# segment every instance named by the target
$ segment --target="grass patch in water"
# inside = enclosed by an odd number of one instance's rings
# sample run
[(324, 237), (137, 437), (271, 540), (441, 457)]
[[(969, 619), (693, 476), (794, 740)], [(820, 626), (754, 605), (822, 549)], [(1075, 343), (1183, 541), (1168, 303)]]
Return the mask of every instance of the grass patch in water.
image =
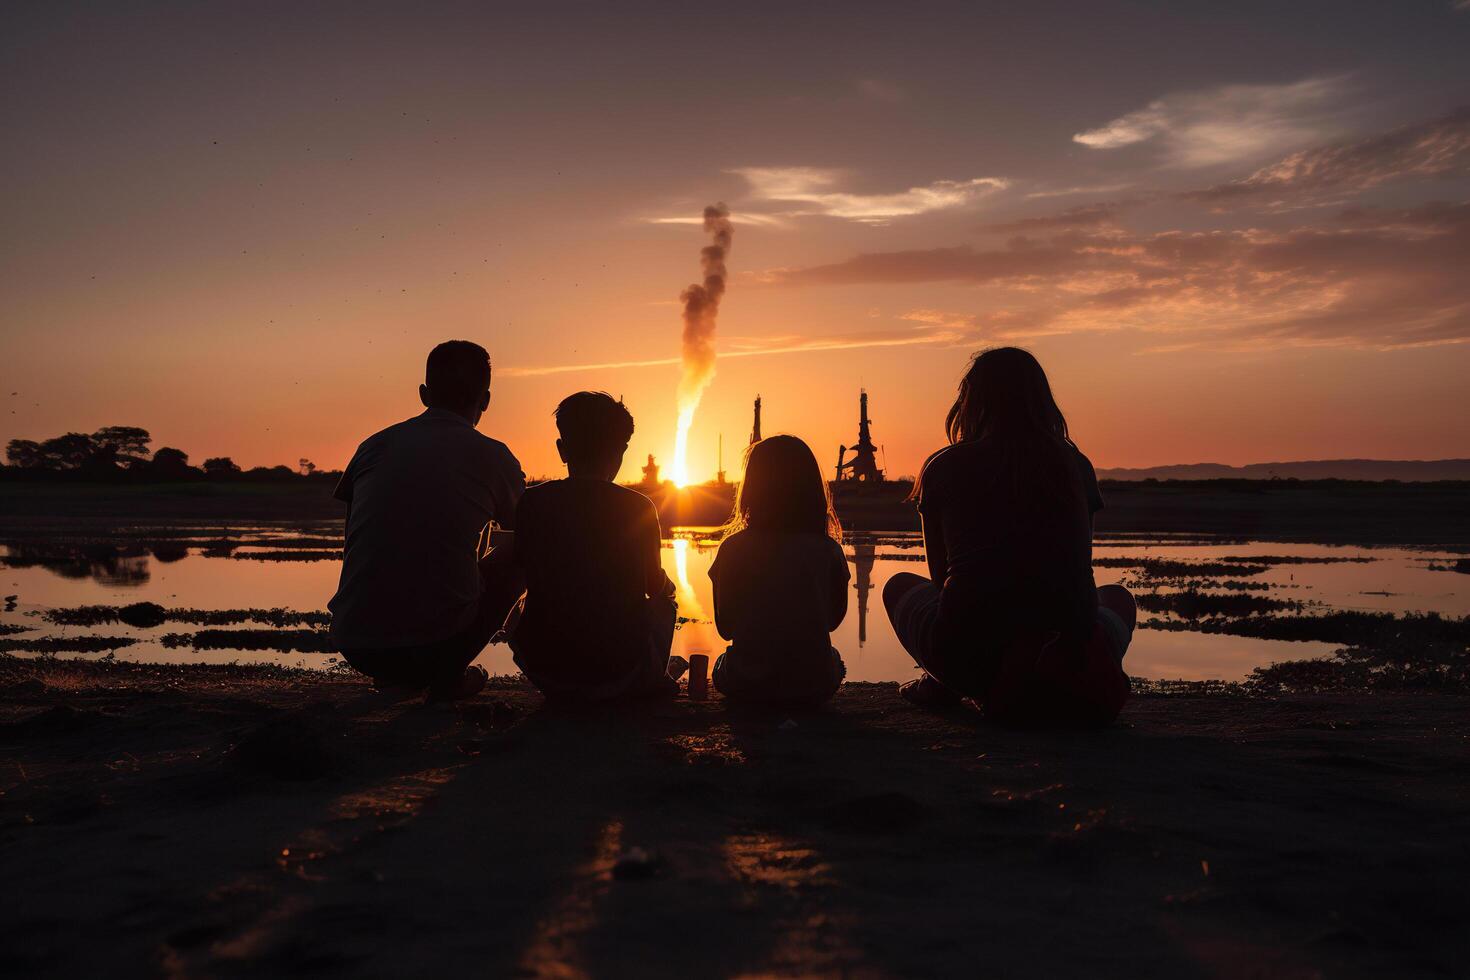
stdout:
[(68, 652), (87, 653), (105, 652), (132, 645), (137, 642), (133, 637), (83, 636), (73, 637), (43, 637), (31, 639), (16, 639), (0, 638), (0, 653), (21, 652), (51, 654)]
[(1161, 593), (1140, 593), (1135, 596), (1139, 608), (1151, 613), (1172, 613), (1189, 620), (1211, 617), (1228, 616), (1232, 617), (1253, 616), (1290, 610), (1299, 611), (1305, 606), (1301, 602), (1241, 593), (1213, 594), (1191, 589), (1177, 592)]
[(1470, 687), (1470, 648), (1463, 642), (1425, 642), (1418, 638), (1405, 637), (1374, 648), (1355, 646), (1336, 651), (1331, 658), (1282, 662), (1255, 669), (1243, 685), (1250, 693), (1272, 695), (1295, 693), (1324, 693), (1372, 690), (1393, 691), (1417, 690), (1464, 694)]
[(257, 608), (210, 610), (187, 608), (166, 609), (153, 603), (144, 602), (123, 606), (91, 605), (47, 610), (42, 617), (56, 625), (91, 626), (115, 622), (142, 627), (156, 626), (164, 622), (175, 622), (206, 626), (230, 625), (250, 622), (281, 628), (307, 626), (327, 626), (330, 622), (330, 614), (324, 611), (299, 611), (282, 608), (265, 609)]
[(338, 560), (342, 558), (341, 549), (325, 550), (300, 550), (280, 549), (245, 553), (233, 552), (226, 556), (234, 560), (261, 561), (303, 562)]
[(319, 653), (337, 652), (328, 630), (321, 629), (206, 629), (191, 633), (169, 633), (160, 638), (161, 645), (171, 649), (186, 648), (199, 649)]
[(1146, 620), (1139, 627), (1169, 631), (1193, 631), (1274, 640), (1331, 642), (1371, 649), (1389, 649), (1405, 644), (1445, 643), (1470, 645), (1470, 617), (1461, 618), (1445, 617), (1435, 613), (1411, 613), (1400, 616), (1385, 612), (1340, 611), (1319, 615), (1272, 616), (1268, 615), (1228, 619), (1213, 619), (1197, 622)]
[(1240, 560), (1201, 560), (1195, 561), (1176, 559), (1133, 557), (1104, 557), (1093, 559), (1093, 567), (1138, 569), (1140, 577), (1158, 579), (1170, 579), (1232, 576), (1249, 577), (1266, 572), (1268, 566), (1264, 564), (1247, 564)]

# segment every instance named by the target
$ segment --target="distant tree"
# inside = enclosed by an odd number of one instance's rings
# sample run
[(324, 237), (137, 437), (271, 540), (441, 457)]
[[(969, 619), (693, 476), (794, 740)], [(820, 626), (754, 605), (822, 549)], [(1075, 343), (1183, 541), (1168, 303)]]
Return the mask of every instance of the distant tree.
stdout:
[(188, 464), (188, 457), (185, 452), (171, 447), (162, 447), (155, 452), (148, 468), (153, 476), (163, 479), (179, 479), (184, 478), (195, 472)]
[(181, 450), (170, 447), (162, 447), (153, 454), (152, 462), (157, 465), (164, 466), (188, 466), (188, 454)]
[(130, 466), (146, 462), (148, 458), (148, 448), (152, 438), (148, 431), (139, 427), (125, 426), (109, 426), (98, 430), (91, 437), (94, 443), (99, 449), (110, 453), (112, 459), (121, 464)]
[(62, 436), (46, 440), (40, 444), (39, 448), (45, 468), (59, 470), (73, 470), (81, 468), (97, 455), (97, 447), (90, 436), (78, 433), (68, 433)]
[(298, 471), (303, 476), (310, 476), (316, 471), (317, 467), (313, 462), (306, 458), (300, 458), (298, 464)]
[(241, 473), (241, 468), (229, 457), (215, 457), (204, 460), (202, 467), (205, 473), (213, 477), (223, 477)]
[(13, 439), (7, 444), (6, 455), (11, 465), (23, 469), (37, 469), (44, 467), (44, 457), (41, 451), (40, 444), (32, 440)]

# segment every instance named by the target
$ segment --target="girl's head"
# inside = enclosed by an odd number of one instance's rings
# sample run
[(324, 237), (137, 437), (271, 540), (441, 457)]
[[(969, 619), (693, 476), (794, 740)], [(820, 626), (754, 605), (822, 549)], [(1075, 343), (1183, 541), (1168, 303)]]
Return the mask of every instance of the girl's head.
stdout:
[(1070, 442), (1066, 421), (1054, 399), (1045, 372), (1034, 356), (1019, 347), (990, 348), (975, 355), (959, 387), (958, 395), (946, 418), (946, 432), (951, 443), (966, 442), (989, 437), (1007, 440), (1033, 438), (1044, 441)]
[(791, 435), (775, 435), (754, 444), (747, 450), (744, 474), (726, 534), (745, 529), (826, 534), (840, 540), (841, 528), (832, 508), (827, 485), (815, 456), (805, 442)]
[[(990, 469), (991, 478), (1024, 510), (1045, 510), (1060, 502), (1074, 503), (1082, 499), (1081, 476), (1065, 418), (1054, 399), (1044, 370), (1034, 356), (1018, 347), (991, 348), (975, 355), (959, 386), (958, 395), (946, 418), (946, 432), (951, 444), (979, 442), (992, 446), (996, 453), (996, 462)], [(923, 473), (913, 495), (922, 498)]]

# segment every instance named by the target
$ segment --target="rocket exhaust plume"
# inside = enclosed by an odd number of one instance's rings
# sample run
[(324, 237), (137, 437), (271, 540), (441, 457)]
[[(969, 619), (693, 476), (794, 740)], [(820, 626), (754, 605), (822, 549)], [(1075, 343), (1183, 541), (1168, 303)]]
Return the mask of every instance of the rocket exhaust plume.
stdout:
[(688, 434), (704, 391), (715, 375), (714, 336), (719, 305), (725, 290), (726, 269), (725, 259), (731, 245), (733, 231), (728, 209), (722, 203), (705, 207), (703, 214), (704, 228), (713, 241), (701, 250), (702, 283), (692, 284), (683, 291), (682, 374), (678, 389), (678, 417), (671, 475), (675, 483), (682, 486), (688, 482), (687, 457)]

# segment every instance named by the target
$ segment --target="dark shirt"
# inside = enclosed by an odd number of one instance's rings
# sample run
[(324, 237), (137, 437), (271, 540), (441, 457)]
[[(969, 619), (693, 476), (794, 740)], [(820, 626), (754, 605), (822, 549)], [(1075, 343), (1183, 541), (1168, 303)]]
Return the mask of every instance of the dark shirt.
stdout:
[(1019, 501), (1013, 488), (997, 476), (1000, 452), (992, 445), (980, 441), (955, 444), (930, 457), (923, 472), (919, 507), (930, 535), (937, 523), (947, 554), (948, 569), (940, 604), (940, 634), (985, 648), (1004, 642), (1019, 629), (1057, 630), (1070, 640), (1084, 638), (1091, 629), (1098, 605), (1091, 565), (1092, 515), (1103, 506), (1092, 464), (1080, 451), (1072, 450), (1079, 479), (1078, 494), (1036, 494)]
[(336, 497), (349, 503), (344, 557), (338, 591), (329, 604), (332, 636), (340, 649), (382, 649), (412, 647), (435, 643), (467, 629), (479, 610), (482, 588), (475, 543), (490, 520), (510, 526), (525, 482), (519, 463), (504, 444), (480, 434), (468, 420), (453, 412), (432, 409), (373, 435), (359, 446), (337, 486)]
[(526, 569), (526, 594), (522, 617), (516, 628), (517, 659), (527, 671), (565, 686), (598, 686), (624, 679), (648, 660), (650, 639), (645, 601), (648, 596), (673, 593), (660, 562), (660, 530), (656, 508), (645, 495), (606, 481), (569, 478), (533, 486), (523, 494), (516, 515), (515, 560)]
[(831, 671), (830, 632), (839, 626), (847, 611), (850, 574), (840, 544), (823, 533), (784, 533), (746, 529), (725, 538), (709, 571), (713, 586), (716, 626), (721, 636), (733, 642), (727, 654), (727, 667), (752, 680), (783, 677), (824, 676)]

